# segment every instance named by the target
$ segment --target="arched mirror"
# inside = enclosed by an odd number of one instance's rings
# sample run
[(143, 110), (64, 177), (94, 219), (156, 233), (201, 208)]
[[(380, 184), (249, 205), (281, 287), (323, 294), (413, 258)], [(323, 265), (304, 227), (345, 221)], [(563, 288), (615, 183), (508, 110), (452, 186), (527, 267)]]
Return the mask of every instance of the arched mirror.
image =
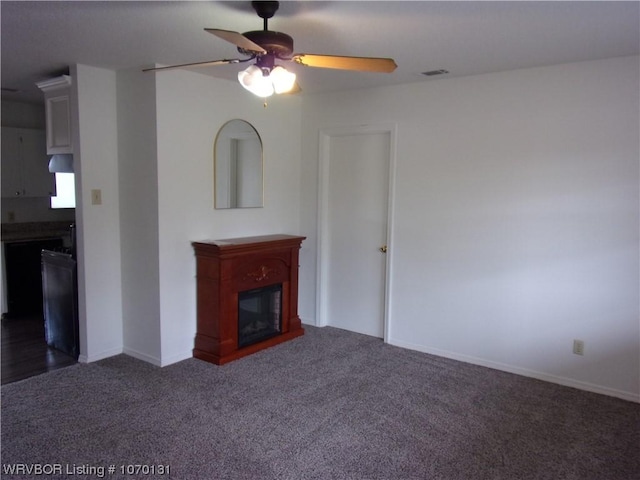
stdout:
[(216, 209), (263, 207), (263, 154), (261, 138), (255, 128), (244, 120), (235, 119), (227, 122), (220, 129), (216, 137), (214, 149), (214, 192)]

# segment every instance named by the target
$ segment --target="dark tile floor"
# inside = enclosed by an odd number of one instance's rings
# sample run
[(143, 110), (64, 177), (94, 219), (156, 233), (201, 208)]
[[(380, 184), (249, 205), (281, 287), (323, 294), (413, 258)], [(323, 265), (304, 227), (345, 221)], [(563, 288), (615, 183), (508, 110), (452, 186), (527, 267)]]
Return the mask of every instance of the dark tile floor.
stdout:
[(1, 384), (6, 384), (44, 373), (53, 370), (75, 364), (76, 360), (72, 357), (48, 346), (45, 341), (44, 322), (43, 318), (37, 314), (12, 317), (3, 317), (1, 323)]

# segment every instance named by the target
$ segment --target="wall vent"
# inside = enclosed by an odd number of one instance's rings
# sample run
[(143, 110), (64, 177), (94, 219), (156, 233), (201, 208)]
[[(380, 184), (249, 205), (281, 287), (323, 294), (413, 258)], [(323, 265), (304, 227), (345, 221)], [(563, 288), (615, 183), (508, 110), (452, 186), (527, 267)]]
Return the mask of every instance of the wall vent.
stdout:
[(423, 72), (422, 71), (422, 75), (429, 77), (434, 76), (445, 74), (447, 74), (450, 72), (449, 71), (444, 69), (440, 69), (438, 70), (434, 70)]

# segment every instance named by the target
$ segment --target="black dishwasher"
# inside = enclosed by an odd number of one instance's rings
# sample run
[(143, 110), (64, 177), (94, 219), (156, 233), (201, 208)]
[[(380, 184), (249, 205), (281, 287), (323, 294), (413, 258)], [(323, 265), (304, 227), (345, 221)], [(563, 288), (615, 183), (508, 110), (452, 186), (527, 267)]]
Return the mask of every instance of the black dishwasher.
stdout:
[(43, 311), (45, 323), (45, 337), (48, 345), (70, 355), (77, 359), (79, 354), (79, 332), (77, 290), (77, 274), (76, 261), (71, 254), (58, 251), (43, 250), (41, 254), (43, 305)]
[(40, 239), (13, 241), (5, 241), (5, 261), (7, 292), (7, 305), (8, 309), (7, 316), (14, 317), (41, 315), (43, 298), (41, 274), (41, 253), (42, 249), (53, 250), (60, 250), (63, 246), (63, 238), (46, 238)]

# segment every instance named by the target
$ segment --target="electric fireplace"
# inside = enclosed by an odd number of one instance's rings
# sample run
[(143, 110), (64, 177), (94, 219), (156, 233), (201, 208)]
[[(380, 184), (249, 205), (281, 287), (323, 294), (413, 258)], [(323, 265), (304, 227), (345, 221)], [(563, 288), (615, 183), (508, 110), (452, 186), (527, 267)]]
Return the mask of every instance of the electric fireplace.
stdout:
[(277, 284), (238, 293), (238, 347), (240, 348), (266, 339), (281, 333), (281, 304), (282, 284)]
[(304, 334), (297, 312), (298, 288), (298, 260), (300, 246), (305, 237), (286, 235), (268, 235), (191, 243), (196, 254), (197, 292), (197, 327), (193, 357), (220, 365), (245, 356)]

